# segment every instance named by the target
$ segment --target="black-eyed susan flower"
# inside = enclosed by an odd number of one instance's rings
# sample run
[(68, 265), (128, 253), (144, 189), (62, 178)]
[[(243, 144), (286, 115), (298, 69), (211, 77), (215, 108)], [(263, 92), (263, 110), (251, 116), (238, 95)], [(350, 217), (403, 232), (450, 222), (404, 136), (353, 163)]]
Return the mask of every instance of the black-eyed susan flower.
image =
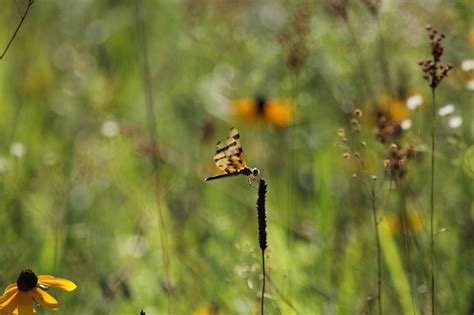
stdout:
[(55, 310), (59, 309), (59, 302), (51, 295), (47, 291), (49, 287), (55, 287), (67, 291), (72, 291), (76, 289), (76, 284), (69, 280), (46, 275), (36, 276), (34, 272), (28, 269), (21, 271), (16, 283), (9, 285), (5, 290), (3, 294), (0, 298), (0, 315), (7, 315), (13, 314), (24, 315), (30, 315), (34, 313), (34, 303), (37, 303), (45, 307)]
[(289, 100), (267, 99), (264, 97), (260, 96), (255, 98), (245, 98), (236, 100), (231, 103), (231, 109), (232, 115), (248, 119), (265, 120), (280, 128), (284, 128), (289, 126), (291, 122), (293, 113), (293, 108), (292, 104)]

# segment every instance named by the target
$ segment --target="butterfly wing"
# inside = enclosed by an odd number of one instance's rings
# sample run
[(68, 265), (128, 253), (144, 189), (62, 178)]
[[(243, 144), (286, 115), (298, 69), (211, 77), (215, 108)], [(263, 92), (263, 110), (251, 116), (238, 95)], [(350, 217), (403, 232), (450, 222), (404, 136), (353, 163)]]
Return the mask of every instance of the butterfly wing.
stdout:
[(226, 141), (226, 155), (229, 159), (237, 171), (239, 171), (246, 168), (247, 166), (244, 156), (242, 147), (240, 141), (240, 135), (237, 129), (233, 127), (230, 131), (229, 135)]
[(216, 152), (214, 156), (214, 160), (218, 168), (228, 173), (234, 173), (239, 171), (243, 169), (247, 166), (244, 158), (242, 148), (240, 142), (240, 136), (238, 131), (236, 128), (232, 128), (228, 137), (225, 142), (219, 141), (216, 146)]
[(226, 148), (225, 144), (221, 141), (219, 141), (216, 145), (216, 152), (214, 156), (214, 160), (217, 167), (227, 173), (231, 173), (232, 171), (232, 163), (231, 161), (226, 154)]

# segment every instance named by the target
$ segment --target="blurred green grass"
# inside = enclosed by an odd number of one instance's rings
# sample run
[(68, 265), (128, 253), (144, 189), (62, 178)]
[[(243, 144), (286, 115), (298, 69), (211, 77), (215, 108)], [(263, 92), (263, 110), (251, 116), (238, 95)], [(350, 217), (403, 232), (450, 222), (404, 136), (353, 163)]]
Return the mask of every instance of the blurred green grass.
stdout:
[[(278, 44), (278, 35), (291, 28), (291, 19), (299, 4), (282, 1), (261, 2), (177, 1), (144, 2), (146, 30), (155, 103), (159, 152), (153, 152), (148, 131), (141, 76), (134, 1), (57, 1), (35, 2), (12, 47), (0, 62), (0, 162), (7, 167), (0, 176), (0, 218), (2, 246), (0, 253), (0, 287), (7, 287), (23, 268), (74, 280), (79, 288), (70, 294), (56, 294), (62, 305), (59, 314), (138, 314), (143, 307), (149, 315), (167, 313), (165, 266), (160, 238), (158, 206), (164, 215), (170, 264), (172, 314), (191, 314), (201, 306), (215, 305), (226, 314), (256, 314), (260, 289), (255, 203), (257, 190), (240, 177), (205, 183), (202, 178), (212, 175), (215, 141), (224, 139), (230, 126), (238, 126), (249, 165), (259, 167), (268, 183), (269, 283), (266, 302), (267, 314), (351, 314), (371, 314), (368, 297), (376, 294), (376, 250), (369, 200), (352, 174), (353, 170), (335, 145), (338, 127), (348, 127), (350, 110), (360, 106), (369, 117), (383, 94), (399, 95), (400, 90), (423, 95), (424, 103), (412, 117), (414, 127), (403, 133), (403, 143), (415, 142), (420, 150), (416, 161), (410, 162), (406, 182), (407, 208), (422, 212), (425, 222), (429, 222), (429, 154), (430, 114), (430, 92), (416, 63), (430, 54), (424, 25), (430, 23), (447, 33), (444, 60), (457, 66), (438, 90), (438, 107), (452, 102), (464, 123), (457, 129), (449, 128), (449, 117), (438, 119), (438, 138), (435, 228), (448, 230), (436, 236), (437, 303), (440, 314), (467, 314), (474, 304), (473, 257), (472, 165), (466, 168), (466, 151), (472, 156), (472, 92), (465, 89), (466, 74), (459, 67), (462, 61), (472, 57), (472, 4), (468, 1), (410, 1), (382, 2), (380, 14), (375, 20), (361, 2), (347, 5), (348, 23), (338, 18), (328, 2), (301, 2), (309, 16), (308, 55), (294, 85), (295, 73), (288, 65), (284, 49)], [(271, 98), (294, 99), (298, 116), (291, 131), (275, 129), (268, 123), (251, 124), (230, 116), (228, 101), (261, 93)], [(409, 277), (404, 265), (402, 236), (383, 234), (383, 305), (385, 314), (411, 314), (410, 292), (396, 281)], [(374, 140), (374, 127), (368, 118), (360, 138), (366, 141), (371, 170), (380, 180), (378, 207), (382, 218), (398, 211), (398, 196), (384, 176), (383, 157), (387, 148)], [(426, 313), (429, 303), (429, 226), (411, 236), (416, 277), (415, 298), (418, 313)], [(13, 1), (7, 1), (0, 15), (0, 45), (4, 46), (19, 20)], [(379, 46), (382, 37), (389, 73), (381, 72)], [(149, 157), (159, 154), (158, 190)], [(106, 120), (118, 125), (120, 133), (108, 135), (103, 130)], [(25, 151), (21, 157), (12, 156), (11, 145), (20, 141)], [(209, 121), (214, 130), (205, 139), (201, 137), (205, 123)], [(368, 83), (361, 75), (361, 63)], [(26, 1), (17, 3), (25, 9)]]

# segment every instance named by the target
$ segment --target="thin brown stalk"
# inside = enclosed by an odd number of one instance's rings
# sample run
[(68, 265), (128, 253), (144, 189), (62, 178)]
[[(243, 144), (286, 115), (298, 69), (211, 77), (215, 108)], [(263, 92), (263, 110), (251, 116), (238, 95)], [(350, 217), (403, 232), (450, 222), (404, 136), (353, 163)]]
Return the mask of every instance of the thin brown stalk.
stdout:
[(435, 141), (436, 119), (436, 108), (435, 93), (436, 89), (444, 78), (446, 78), (454, 66), (450, 64), (445, 65), (441, 63), (441, 58), (444, 52), (444, 47), (442, 42), (446, 35), (429, 25), (425, 27), (428, 32), (432, 58), (420, 61), (418, 64), (422, 67), (423, 74), (423, 78), (428, 82), (431, 89), (432, 97), (432, 115), (431, 138), (431, 174), (430, 197), (430, 252), (431, 286), (431, 310), (433, 315), (435, 314), (435, 303), (436, 299), (435, 284), (435, 273), (434, 269), (435, 257), (434, 230), (434, 196), (435, 174)]
[(430, 259), (431, 269), (430, 267), (431, 275), (431, 304), (432, 314), (435, 315), (435, 286), (434, 263), (435, 258), (434, 229), (434, 194), (435, 172), (435, 129), (436, 119), (435, 96), (435, 89), (436, 88), (432, 87), (432, 117), (431, 140), (431, 178), (430, 211)]
[(0, 60), (3, 59), (3, 58), (13, 42), (19, 31), (22, 25), (26, 18), (31, 7), (34, 3), (34, 0), (29, 0), (28, 3), (28, 5), (25, 11), (20, 17), (20, 21), (17, 26), (15, 30), (3, 51), (1, 55), (0, 56)]
[[(294, 120), (294, 114), (296, 111), (296, 101), (299, 83), (299, 72), (297, 68), (293, 74), (292, 81), (291, 110), (292, 114), (289, 125), (288, 132), (288, 150), (287, 197), (286, 218), (287, 224), (287, 246), (289, 251), (292, 252), (293, 242), (292, 230), (293, 226), (293, 217), (291, 214), (293, 210), (294, 201), (295, 173), (296, 156), (293, 147), (295, 143)], [(290, 257), (293, 255), (288, 255), (287, 265), (288, 269), (287, 279), (288, 283), (288, 293), (291, 297), (291, 279), (292, 281), (291, 273), (293, 264)]]
[(265, 263), (265, 259), (264, 250), (261, 251), (262, 263), (262, 275), (263, 277), (262, 282), (261, 301), (261, 315), (264, 315), (264, 304), (265, 290), (266, 276)]
[(371, 189), (371, 194), (370, 196), (372, 209), (373, 221), (375, 230), (377, 250), (377, 293), (378, 303), (379, 315), (383, 315), (382, 308), (382, 285), (381, 262), (381, 251), (379, 231), (377, 213), (376, 208), (375, 183)]
[(371, 207), (375, 233), (377, 253), (377, 271), (376, 269), (377, 277), (377, 295), (379, 315), (383, 315), (382, 306), (382, 287), (381, 256), (381, 252), (380, 237), (378, 223), (378, 217), (376, 207), (376, 195), (375, 182), (378, 177), (372, 176), (372, 183), (370, 183), (371, 178), (367, 175), (367, 169), (364, 160), (354, 149), (354, 133), (351, 133), (350, 140), (350, 147), (351, 155), (354, 159), (356, 163), (356, 167), (360, 174), (362, 174), (361, 182), (362, 184), (362, 188), (368, 195), (371, 202)]

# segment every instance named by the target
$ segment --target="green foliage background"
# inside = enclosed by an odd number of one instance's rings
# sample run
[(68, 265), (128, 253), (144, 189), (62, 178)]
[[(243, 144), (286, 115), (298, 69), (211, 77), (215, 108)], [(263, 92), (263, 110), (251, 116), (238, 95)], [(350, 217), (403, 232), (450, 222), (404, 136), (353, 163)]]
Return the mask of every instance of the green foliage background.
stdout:
[[(73, 280), (79, 287), (73, 293), (52, 292), (63, 303), (57, 314), (138, 314), (141, 308), (149, 314), (166, 314), (170, 304), (172, 314), (190, 314), (205, 306), (214, 305), (227, 314), (257, 314), (261, 282), (255, 209), (256, 187), (239, 177), (206, 183), (202, 179), (213, 173), (214, 142), (225, 138), (231, 125), (239, 128), (248, 163), (261, 169), (269, 187), (267, 204), (269, 244), (267, 314), (378, 314), (370, 299), (376, 295), (376, 246), (369, 200), (336, 143), (338, 128), (349, 126), (350, 111), (359, 106), (369, 118), (382, 94), (400, 95), (402, 90), (423, 95), (423, 106), (411, 116), (414, 126), (403, 134), (402, 143), (415, 143), (419, 154), (408, 166), (405, 197), (408, 210), (421, 212), (425, 223), (422, 230), (409, 235), (414, 271), (406, 271), (403, 237), (382, 230), (383, 309), (385, 314), (427, 314), (429, 310), (429, 158), (431, 98), (417, 61), (430, 56), (425, 24), (432, 24), (447, 33), (444, 60), (456, 66), (437, 91), (437, 107), (452, 103), (464, 123), (458, 128), (449, 128), (447, 117), (438, 117), (437, 128), (435, 229), (447, 229), (436, 237), (437, 314), (470, 314), (474, 305), (474, 228), (472, 200), (472, 91), (465, 89), (467, 74), (460, 69), (461, 61), (473, 57), (473, 4), (469, 1), (381, 1), (380, 13), (374, 17), (360, 1), (347, 3), (347, 22), (338, 17), (328, 1), (215, 1), (209, 0), (143, 1), (159, 151), (158, 171), (150, 161), (152, 149), (143, 90), (135, 1), (38, 1), (34, 3), (14, 43), (0, 63), (0, 232), (0, 287), (7, 287), (24, 268)], [(298, 114), (292, 130), (277, 130), (268, 123), (251, 123), (229, 117), (227, 100), (257, 95), (294, 100)], [(388, 148), (374, 140), (375, 125), (366, 119), (359, 139), (366, 141), (369, 172), (378, 176), (377, 205), (381, 219), (399, 211), (401, 197), (384, 173), (383, 160)], [(308, 56), (298, 74), (288, 66), (286, 52), (279, 43), (278, 35), (291, 29), (292, 14), (302, 7), (309, 17)], [(3, 1), (0, 13), (0, 45), (4, 47), (19, 21), (17, 4), (23, 12), (28, 1)], [(102, 130), (105, 121), (116, 121), (121, 132), (113, 138), (105, 137)], [(26, 152), (19, 158), (12, 155), (10, 147), (20, 141)], [(165, 262), (169, 258), (170, 297), (167, 301)], [(212, 124), (215, 131), (203, 139), (203, 125)], [(389, 72), (384, 72), (380, 65), (381, 44)], [(165, 252), (159, 237), (165, 236)], [(161, 229), (159, 210), (164, 217)]]

